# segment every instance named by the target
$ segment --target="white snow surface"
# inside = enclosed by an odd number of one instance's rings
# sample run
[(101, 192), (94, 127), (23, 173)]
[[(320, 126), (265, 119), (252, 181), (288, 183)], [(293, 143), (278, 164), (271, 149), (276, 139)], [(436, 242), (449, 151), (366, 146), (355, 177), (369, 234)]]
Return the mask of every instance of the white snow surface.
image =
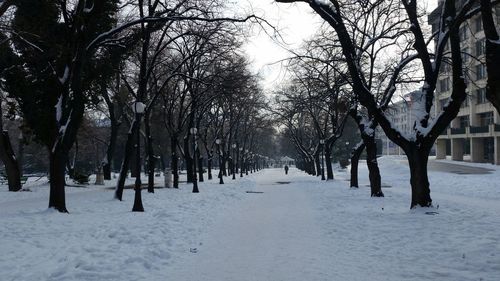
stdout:
[[(44, 182), (28, 182), (32, 192), (8, 192), (5, 186), (0, 186), (0, 264), (1, 280), (214, 280), (296, 281), (312, 280), (500, 280), (500, 191), (498, 187), (500, 168), (490, 165), (479, 165), (493, 170), (490, 174), (466, 175), (429, 171), (434, 208), (410, 209), (409, 170), (404, 158), (394, 156), (378, 158), (381, 172), (386, 198), (370, 198), (366, 165), (360, 162), (360, 189), (348, 189), (348, 170), (335, 169), (335, 180), (325, 182), (292, 168), (287, 176), (279, 169), (267, 169), (236, 180), (225, 178), (226, 185), (219, 185), (217, 179), (200, 183), (200, 194), (192, 194), (190, 184), (181, 184), (181, 189), (157, 189), (153, 195), (143, 191), (144, 213), (132, 213), (133, 191), (127, 188), (122, 202), (113, 199), (113, 190), (91, 185), (86, 188), (67, 187), (67, 204), (70, 214), (62, 214), (47, 209), (48, 188)], [(439, 213), (430, 216), (429, 211)]]

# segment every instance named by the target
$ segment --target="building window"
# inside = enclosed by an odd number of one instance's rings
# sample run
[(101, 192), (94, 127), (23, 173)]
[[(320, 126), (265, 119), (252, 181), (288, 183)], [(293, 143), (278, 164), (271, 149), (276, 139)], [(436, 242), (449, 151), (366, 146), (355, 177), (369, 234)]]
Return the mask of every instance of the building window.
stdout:
[(443, 73), (447, 73), (451, 72), (451, 65), (448, 63), (447, 62), (443, 62), (441, 65), (441, 71), (439, 72)]
[(487, 126), (494, 123), (494, 117), (493, 112), (485, 112), (487, 113), (483, 113), (479, 114), (481, 126)]
[(440, 90), (441, 92), (445, 92), (449, 90), (450, 88), (450, 81), (449, 77), (441, 80), (440, 81)]
[(486, 78), (486, 66), (483, 64), (481, 64), (476, 66), (476, 80), (480, 80)]
[(469, 127), (469, 116), (460, 116), (459, 119), (460, 124), (460, 128), (464, 128)]
[(485, 54), (485, 46), (486, 42), (484, 37), (483, 39), (478, 40), (475, 44), (476, 56), (481, 56)]
[(466, 26), (462, 26), (459, 31), (459, 36), (461, 41), (464, 41), (468, 39), (468, 35), (467, 28)]
[(476, 18), (474, 22), (475, 30), (476, 33), (481, 31), (483, 30), (482, 19), (483, 18), (479, 17), (477, 18)]
[(496, 9), (496, 15), (497, 25), (500, 24), (500, 6), (497, 6)]
[(486, 90), (487, 89), (484, 88), (476, 90), (477, 104), (482, 104), (487, 102), (486, 95)]
[(467, 47), (465, 47), (461, 52), (462, 56), (462, 60), (464, 64), (468, 62), (469, 60), (469, 56), (470, 56), (469, 52), (469, 48)]
[(461, 103), (461, 108), (464, 108), (469, 106), (469, 98), (467, 95), (466, 97), (462, 104)]

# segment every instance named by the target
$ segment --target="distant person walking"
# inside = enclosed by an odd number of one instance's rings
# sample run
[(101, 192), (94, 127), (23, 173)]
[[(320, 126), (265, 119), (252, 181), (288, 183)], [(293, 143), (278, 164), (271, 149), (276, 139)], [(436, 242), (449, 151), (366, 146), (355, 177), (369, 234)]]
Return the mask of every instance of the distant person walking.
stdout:
[(289, 167), (286, 165), (285, 165), (284, 169), (285, 171), (286, 176), (288, 173)]

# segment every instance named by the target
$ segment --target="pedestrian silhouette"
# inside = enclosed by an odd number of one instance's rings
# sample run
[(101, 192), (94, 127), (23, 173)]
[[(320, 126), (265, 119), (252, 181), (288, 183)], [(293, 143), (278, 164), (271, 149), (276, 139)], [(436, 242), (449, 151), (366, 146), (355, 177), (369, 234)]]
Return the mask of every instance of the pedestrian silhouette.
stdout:
[(285, 164), (284, 171), (285, 169), (285, 174), (288, 174), (289, 167), (286, 165)]

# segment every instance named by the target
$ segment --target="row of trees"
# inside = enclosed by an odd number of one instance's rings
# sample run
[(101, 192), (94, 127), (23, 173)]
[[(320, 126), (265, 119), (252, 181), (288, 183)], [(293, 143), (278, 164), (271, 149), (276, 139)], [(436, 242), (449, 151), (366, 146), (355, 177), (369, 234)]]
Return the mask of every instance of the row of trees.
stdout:
[[(19, 1), (2, 1), (0, 8), (2, 18), (0, 38), (0, 88), (4, 96), (13, 101), (18, 116), (22, 117), (25, 134), (30, 134), (47, 149), (49, 158), (50, 194), (48, 206), (67, 213), (65, 201), (65, 174), (76, 169), (70, 155), (77, 155), (75, 144), (78, 140), (82, 123), (105, 123), (109, 136), (95, 136), (107, 146), (101, 166), (106, 180), (110, 179), (118, 140), (123, 139), (125, 143), (115, 195), (121, 201), (128, 170), (136, 177), (134, 211), (142, 211), (140, 173), (143, 159), (146, 164), (149, 192), (154, 192), (154, 168), (170, 166), (174, 176), (174, 188), (179, 186), (179, 158), (184, 160), (189, 182), (203, 181), (203, 157), (207, 158), (209, 179), (214, 154), (221, 155), (221, 182), (228, 161), (235, 168), (235, 157), (248, 169), (257, 167), (257, 157), (259, 142), (268, 141), (273, 136), (271, 122), (261, 113), (266, 104), (256, 77), (248, 71), (248, 63), (240, 52), (242, 29), (237, 23), (247, 21), (256, 17), (237, 18), (225, 17), (223, 1), (180, 0), (176, 1), (145, 0), (129, 1)], [(20, 172), (7, 134), (0, 158), (5, 164), (10, 190), (20, 190)], [(239, 152), (236, 157), (231, 149)], [(141, 151), (141, 140), (145, 145)], [(194, 192), (199, 192), (195, 184)]]
[[(492, 15), (492, 6), (497, 1), (456, 1), (448, 0), (440, 1), (439, 27), (435, 33), (429, 32), (421, 25), (427, 19), (418, 1), (402, 0), (381, 1), (377, 0), (355, 1), (327, 0), (323, 1), (309, 0), (275, 0), (282, 3), (305, 2), (329, 24), (330, 30), (319, 35), (321, 44), (329, 53), (326, 57), (321, 53), (305, 54), (323, 68), (332, 68), (341, 74), (342, 79), (333, 80), (329, 84), (344, 88), (338, 96), (348, 99), (349, 111), (358, 124), (364, 145), (367, 149), (368, 157), (373, 156), (368, 147), (374, 145), (375, 129), (379, 124), (388, 138), (402, 148), (408, 158), (411, 174), (410, 182), (412, 191), (411, 208), (418, 206), (427, 207), (432, 206), (427, 170), (428, 157), (432, 146), (439, 135), (458, 114), (460, 107), (466, 96), (466, 86), (459, 33), (460, 28), (468, 19), (481, 12), (487, 41), (486, 46), (486, 63), (488, 70), (488, 78), (487, 97), (494, 104), (498, 104), (498, 84), (500, 80), (497, 73), (492, 71), (494, 63), (498, 63), (499, 38)], [(403, 92), (420, 87), (420, 95), (413, 105), (417, 117), (410, 134), (400, 131), (391, 123), (389, 115), (386, 111), (398, 89)], [(448, 102), (436, 116), (432, 115), (436, 92), (436, 87), (441, 69), (447, 65), (451, 67), (452, 93)], [(380, 177), (375, 157), (369, 162), (372, 196), (383, 196), (380, 187)], [(363, 146), (358, 146), (352, 155), (357, 156)], [(318, 75), (307, 75), (314, 78)], [(316, 89), (308, 87), (312, 92)], [(341, 94), (348, 91), (349, 95)]]

